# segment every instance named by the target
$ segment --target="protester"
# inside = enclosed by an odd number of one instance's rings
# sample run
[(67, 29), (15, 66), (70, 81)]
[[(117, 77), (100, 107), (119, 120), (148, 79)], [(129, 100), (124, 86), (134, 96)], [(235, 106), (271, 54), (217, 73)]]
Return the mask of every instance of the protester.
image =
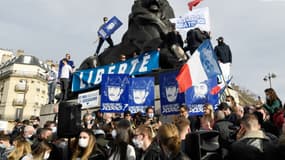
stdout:
[(151, 125), (154, 129), (155, 130), (156, 130), (160, 127), (161, 123), (158, 117), (155, 117), (155, 111), (153, 107), (152, 106), (148, 106), (150, 107), (147, 107), (145, 111), (146, 111), (146, 119), (144, 124)]
[(65, 58), (61, 59), (59, 63), (58, 74), (57, 78), (60, 78), (62, 73), (62, 67), (64, 66), (63, 59), (66, 59), (67, 60), (67, 64), (71, 66), (72, 69), (76, 68), (75, 67), (74, 62), (75, 61), (71, 60), (71, 55), (68, 53), (66, 53)]
[(10, 144), (10, 139), (9, 135), (5, 135), (4, 134), (0, 135), (0, 159), (3, 160), (7, 160), (7, 156), (14, 150), (14, 146)]
[(192, 29), (187, 32), (187, 36), (186, 39), (187, 45), (184, 49), (185, 53), (186, 51), (190, 51), (190, 54), (191, 56), (200, 45), (201, 44), (202, 44), (204, 40), (209, 39), (210, 39), (210, 35), (205, 31), (202, 31), (198, 28), (194, 28), (196, 29)]
[(13, 144), (15, 147), (15, 149), (9, 154), (7, 158), (9, 159), (7, 160), (25, 160), (22, 158), (28, 155), (31, 155), (32, 152), (30, 144), (25, 139), (21, 137), (18, 137), (14, 139)]
[(74, 142), (74, 150), (72, 153), (72, 160), (78, 160), (76, 159), (87, 160), (105, 160), (106, 158), (104, 155), (104, 153), (96, 147), (96, 140), (94, 135), (92, 131), (87, 129), (85, 129), (81, 131), (79, 135)]
[(31, 154), (28, 154), (23, 157), (22, 160), (48, 160), (48, 159), (50, 155), (50, 153), (52, 149), (47, 142), (44, 141), (42, 142), (34, 149), (33, 150)]
[(207, 104), (204, 105), (203, 108), (204, 113), (200, 120), (201, 125), (200, 126), (200, 130), (212, 130), (212, 128), (214, 124), (214, 110), (212, 105), (207, 103)]
[(161, 150), (154, 137), (154, 133), (152, 127), (148, 125), (140, 125), (136, 130), (133, 138), (132, 141), (137, 150), (136, 155), (137, 159), (142, 160), (159, 160), (160, 158), (160, 154)]
[(237, 104), (235, 101), (234, 97), (231, 95), (227, 95), (226, 98), (225, 102), (227, 103), (231, 110), (231, 111), (235, 112)]
[(274, 89), (272, 88), (268, 88), (264, 90), (266, 97), (266, 103), (262, 105), (264, 106), (263, 107), (269, 112), (271, 118), (273, 118), (274, 113), (275, 113), (280, 109), (282, 108), (282, 103), (278, 96), (277, 95)]
[(48, 73), (47, 77), (48, 83), (48, 104), (52, 104), (54, 103), (55, 93), (57, 82), (57, 78), (58, 80), (57, 76), (58, 74), (55, 69), (55, 65), (53, 64), (51, 64), (51, 68), (49, 72)]
[[(96, 50), (96, 55), (98, 55), (100, 51), (100, 49), (103, 44), (105, 40), (104, 38), (99, 35), (98, 34), (99, 38), (99, 42)], [(113, 47), (113, 39), (112, 41), (111, 36), (107, 37), (106, 38), (107, 43), (108, 42), (110, 47)], [(105, 17), (103, 19), (104, 24), (107, 23), (108, 19), (109, 18)], [(101, 28), (103, 25), (100, 27)]]
[(258, 159), (267, 160), (271, 159), (273, 151), (277, 148), (275, 146), (260, 128), (260, 125), (256, 116), (252, 114), (247, 114), (249, 115), (245, 115), (241, 122), (241, 127), (238, 133), (237, 134), (237, 141), (233, 143), (230, 149), (229, 155), (228, 159), (232, 160), (241, 159), (247, 160), (252, 159)]
[(120, 159), (129, 160), (135, 160), (136, 158), (135, 150), (134, 147), (129, 144), (130, 142), (130, 136), (128, 130), (124, 129), (117, 129), (116, 131), (116, 135), (115, 140), (113, 146), (111, 146), (111, 153), (108, 159), (109, 160), (122, 160)]
[(68, 61), (65, 57), (62, 61), (63, 65), (60, 71), (61, 71), (60, 74), (61, 72), (59, 79), (60, 77), (61, 87), (61, 100), (64, 101), (68, 99), (68, 92), (70, 80), (71, 75), (73, 72), (73, 71), (72, 67), (68, 64)]
[(185, 143), (186, 139), (186, 135), (190, 133), (191, 133), (190, 124), (189, 120), (187, 118), (183, 117), (179, 117), (175, 122), (175, 124), (179, 132), (180, 137), (181, 141), (181, 149), (185, 154), (186, 148), (185, 150), (186, 141)]
[(232, 61), (232, 55), (230, 47), (224, 42), (224, 38), (223, 37), (219, 37), (218, 39), (217, 37), (218, 45), (214, 47), (216, 48), (214, 50), (216, 54), (220, 67), (222, 71), (223, 76), (226, 81), (230, 79), (230, 72)]
[(159, 142), (161, 146), (162, 151), (162, 155), (161, 158), (165, 160), (189, 160), (189, 159), (181, 150), (181, 141), (179, 135), (179, 133), (177, 127), (173, 124), (169, 123), (165, 123), (159, 128), (157, 137), (158, 135)]

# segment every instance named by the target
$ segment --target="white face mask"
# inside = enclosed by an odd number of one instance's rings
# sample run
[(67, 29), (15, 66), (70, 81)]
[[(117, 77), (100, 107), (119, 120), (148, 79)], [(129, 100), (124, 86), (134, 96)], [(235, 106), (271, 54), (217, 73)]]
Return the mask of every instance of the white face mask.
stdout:
[(153, 118), (154, 117), (154, 113), (149, 113), (148, 116), (149, 118)]
[(226, 102), (229, 107), (233, 107), (231, 105), (231, 102), (227, 102), (229, 101)]
[(112, 138), (115, 139), (117, 135), (117, 134), (116, 130), (112, 130), (111, 135), (112, 133)]
[(44, 155), (43, 159), (46, 160), (49, 158), (50, 154), (50, 152), (45, 152)]
[(79, 140), (78, 145), (83, 148), (86, 148), (88, 146), (88, 142), (89, 142), (87, 138), (83, 139), (85, 138), (79, 138)]
[(57, 132), (57, 127), (53, 127), (51, 128), (53, 133)]
[(132, 141), (136, 148), (142, 148), (143, 146), (143, 141), (141, 140), (139, 140), (135, 138), (133, 138)]

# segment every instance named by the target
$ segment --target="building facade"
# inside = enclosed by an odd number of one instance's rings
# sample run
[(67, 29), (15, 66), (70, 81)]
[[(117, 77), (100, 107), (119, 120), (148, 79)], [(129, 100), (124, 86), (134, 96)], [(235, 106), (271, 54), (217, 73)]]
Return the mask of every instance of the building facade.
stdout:
[(20, 55), (9, 60), (0, 66), (0, 119), (5, 120), (26, 119), (33, 115), (39, 116), (41, 107), (46, 104), (48, 99), (47, 90), (47, 79), (46, 75), (49, 68), (47, 64), (41, 61), (37, 58), (33, 56), (25, 55)]

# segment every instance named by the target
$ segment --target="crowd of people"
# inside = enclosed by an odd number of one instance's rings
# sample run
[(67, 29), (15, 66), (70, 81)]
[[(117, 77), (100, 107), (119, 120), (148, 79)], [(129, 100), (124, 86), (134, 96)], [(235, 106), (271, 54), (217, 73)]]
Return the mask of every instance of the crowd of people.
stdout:
[[(259, 104), (251, 106), (241, 106), (237, 104), (232, 96), (227, 96), (225, 102), (221, 102), (216, 109), (210, 104), (203, 105), (203, 116), (190, 116), (188, 107), (184, 105), (180, 105), (180, 113), (172, 117), (172, 119), (168, 118), (168, 122), (162, 122), (160, 117), (155, 113), (155, 109), (151, 106), (146, 108), (145, 114), (139, 113), (133, 114), (129, 111), (125, 111), (123, 114), (107, 113), (103, 113), (98, 110), (84, 114), (82, 120), (82, 128), (73, 138), (69, 139), (62, 137), (57, 137), (57, 126), (56, 121), (49, 121), (45, 122), (44, 126), (40, 126), (40, 118), (32, 116), (30, 120), (16, 121), (12, 132), (2, 132), (0, 135), (0, 160), (38, 160), (42, 159), (59, 160), (71, 159), (74, 160), (98, 160), (102, 159), (117, 160), (178, 160), (197, 159), (197, 153), (200, 159), (219, 159), (223, 160), (248, 159), (285, 159), (285, 137), (284, 106), (273, 89), (270, 88), (265, 90), (266, 100), (264, 104)], [(210, 134), (219, 136), (215, 138), (209, 140)], [(195, 134), (200, 134), (199, 138), (193, 138)], [(197, 143), (197, 147), (193, 149), (193, 143)], [(207, 137), (203, 135), (210, 133)], [(192, 151), (198, 149), (199, 152)]]

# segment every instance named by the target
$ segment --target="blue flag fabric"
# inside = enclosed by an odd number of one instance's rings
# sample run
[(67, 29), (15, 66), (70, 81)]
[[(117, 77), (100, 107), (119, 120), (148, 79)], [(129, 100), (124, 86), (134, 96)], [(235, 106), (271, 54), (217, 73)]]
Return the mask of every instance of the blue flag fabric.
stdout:
[(127, 106), (128, 102), (128, 93), (129, 79), (129, 75), (125, 74), (104, 74), (102, 75), (101, 92), (101, 111), (104, 112), (124, 112)]
[(175, 71), (171, 72), (163, 73), (159, 75), (160, 93), (161, 110), (161, 114), (166, 115), (178, 114), (179, 112), (179, 108), (181, 104), (185, 103), (184, 93), (179, 93), (178, 88), (178, 84), (176, 80), (176, 77), (178, 73), (178, 71)]
[(106, 39), (118, 29), (122, 24), (122, 22), (115, 16), (113, 16), (108, 22), (102, 25), (98, 31), (98, 35), (104, 39), (104, 40)]
[(155, 99), (154, 82), (154, 77), (142, 77), (138, 78), (132, 78), (130, 79), (129, 92), (129, 106), (128, 110), (133, 114), (139, 112), (145, 113), (145, 108), (147, 108), (149, 106), (154, 106)]
[(94, 88), (101, 83), (103, 74), (121, 74), (138, 75), (148, 73), (155, 69), (159, 67), (158, 63), (159, 57), (159, 52), (157, 51), (151, 51), (140, 55), (139, 56), (135, 58), (131, 58), (123, 62), (116, 63), (112, 65), (101, 66), (94, 68), (85, 70), (81, 70), (77, 71), (73, 74), (72, 87), (72, 92), (84, 91), (85, 90)]
[(190, 115), (202, 115), (203, 113), (203, 106), (205, 103), (209, 103), (213, 105), (214, 107), (218, 104), (219, 96), (218, 94), (211, 94), (211, 89), (216, 86), (217, 86), (217, 78), (213, 78), (205, 81), (188, 89), (185, 93), (185, 100), (186, 104), (189, 108)]

